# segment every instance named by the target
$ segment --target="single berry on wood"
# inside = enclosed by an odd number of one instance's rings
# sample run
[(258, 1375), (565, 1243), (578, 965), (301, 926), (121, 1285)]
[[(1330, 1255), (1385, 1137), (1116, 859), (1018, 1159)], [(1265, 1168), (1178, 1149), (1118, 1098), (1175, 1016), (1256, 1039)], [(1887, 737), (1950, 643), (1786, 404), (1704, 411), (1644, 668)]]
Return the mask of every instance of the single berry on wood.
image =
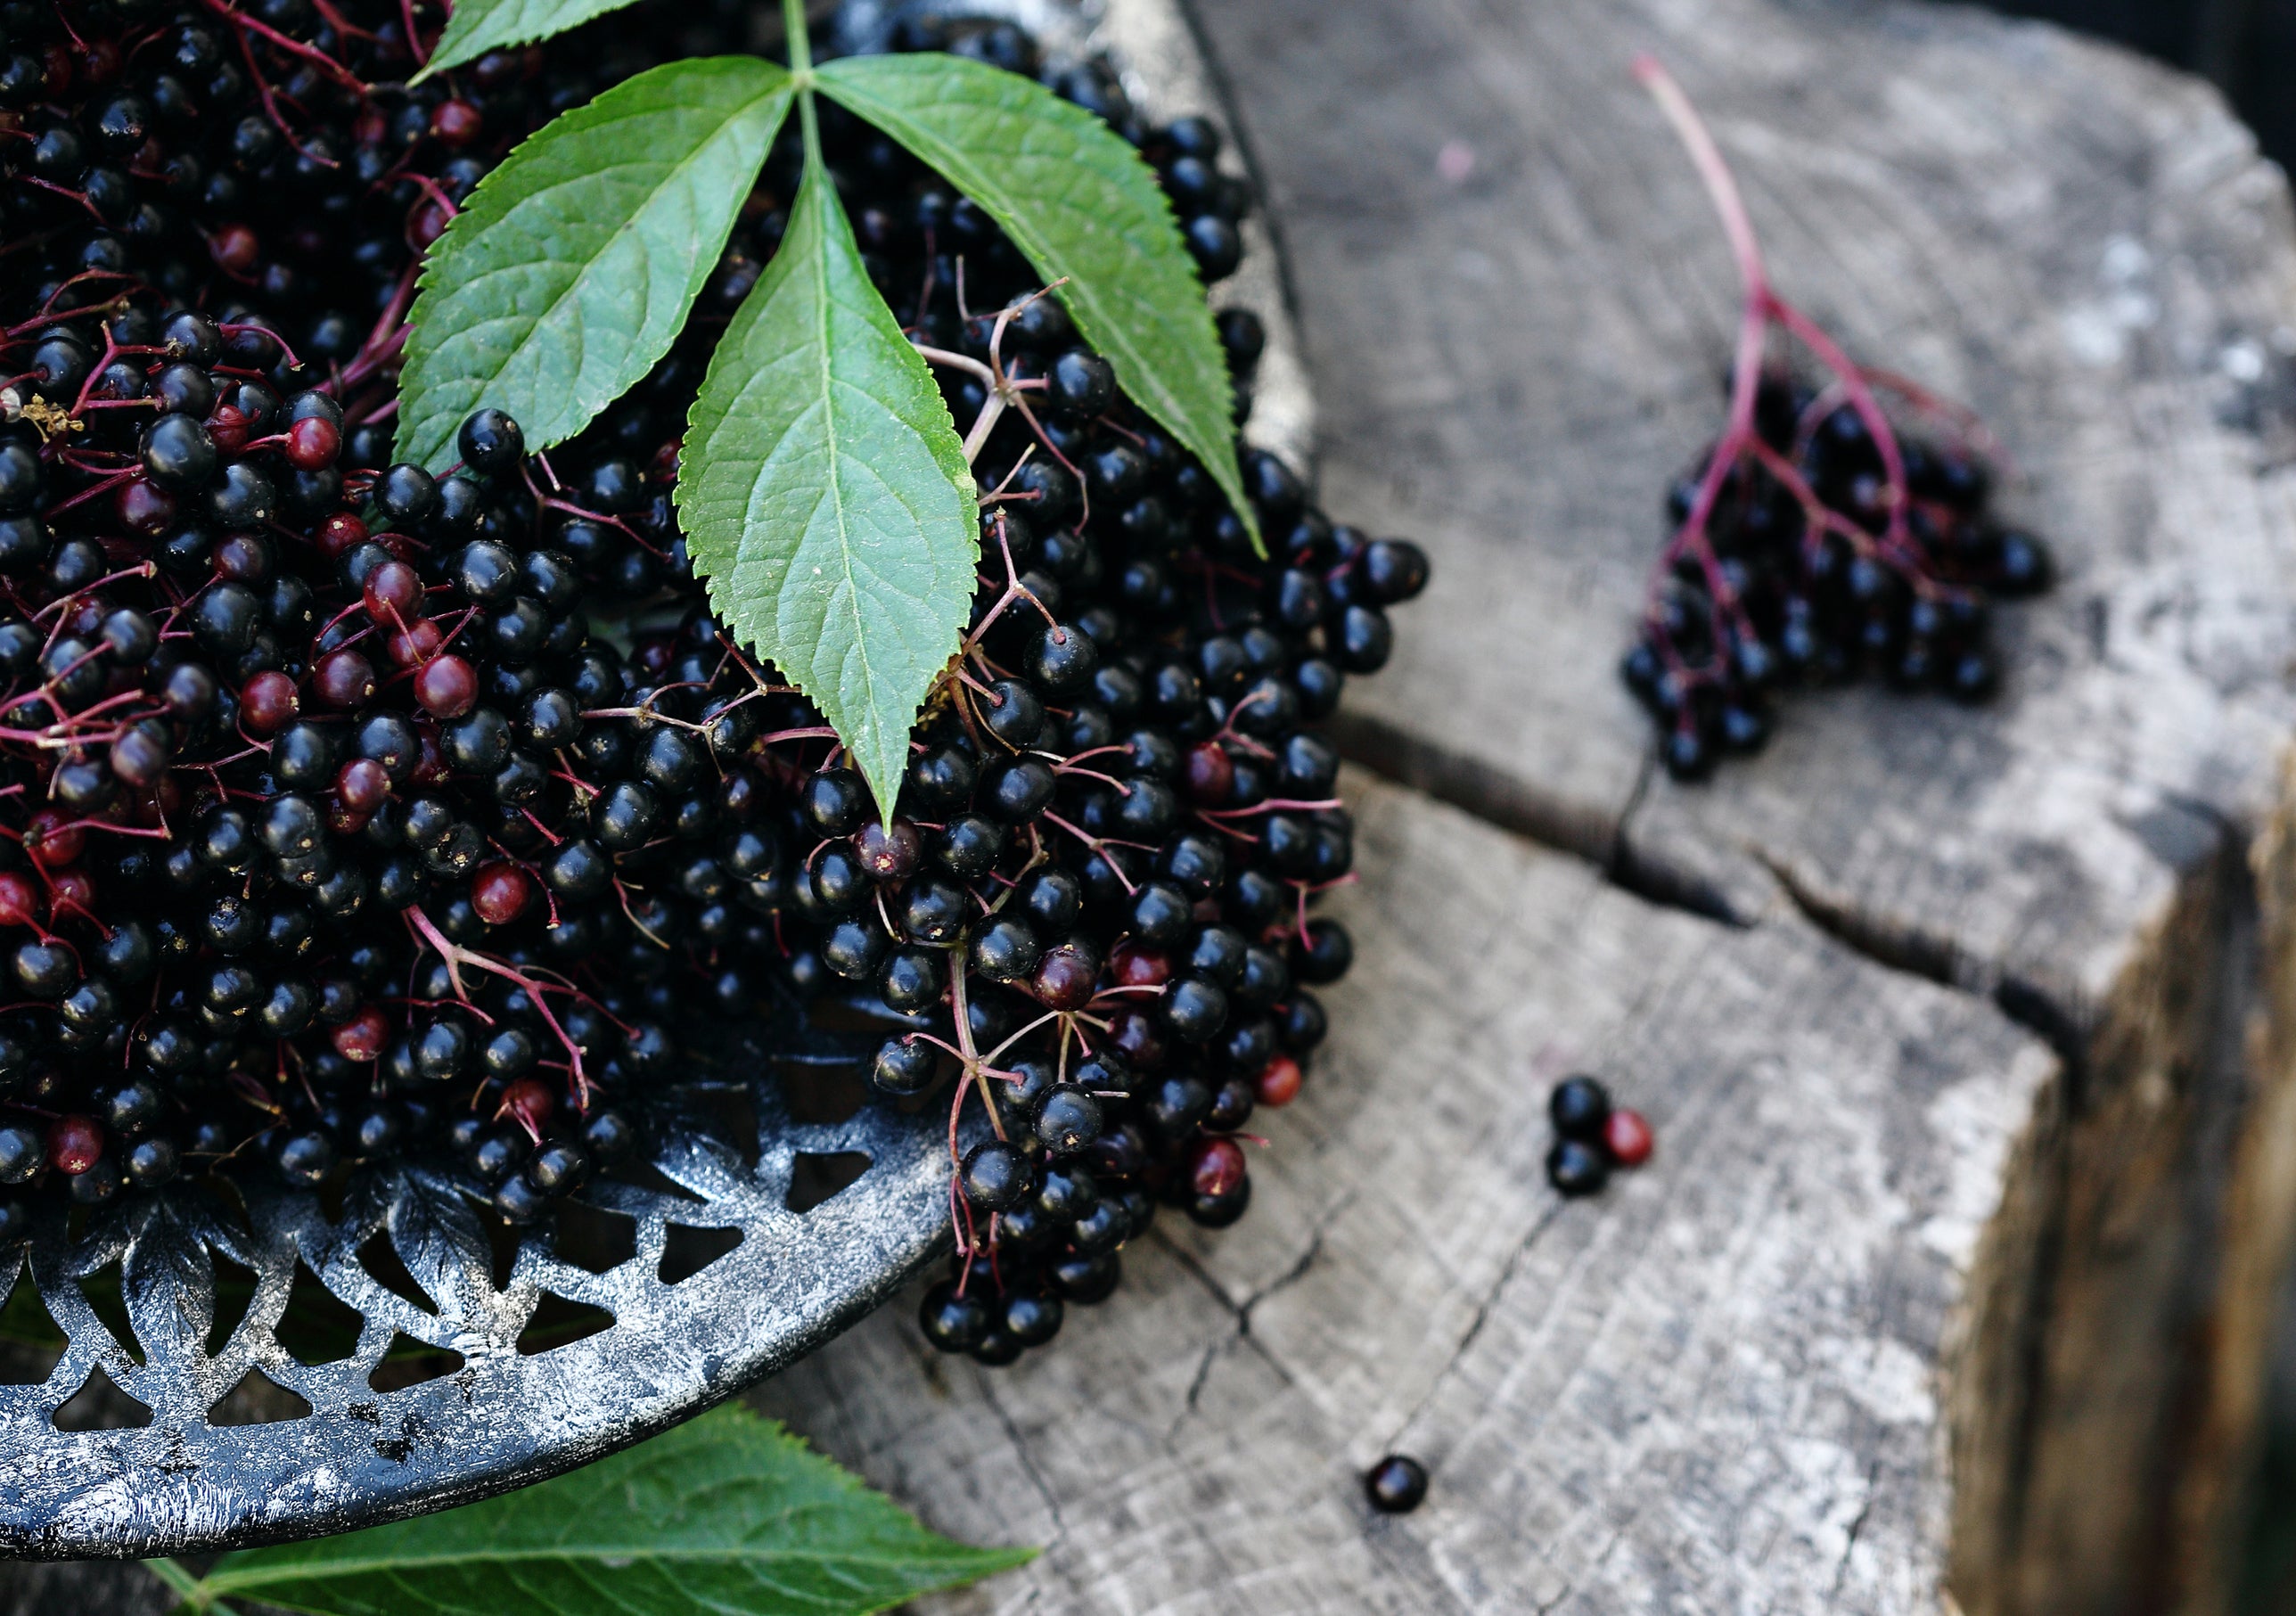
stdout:
[(1382, 1513), (1405, 1513), (1416, 1509), (1425, 1497), (1429, 1479), (1425, 1467), (1417, 1459), (1396, 1453), (1384, 1456), (1365, 1473), (1364, 1483), (1366, 1496), (1373, 1507)]

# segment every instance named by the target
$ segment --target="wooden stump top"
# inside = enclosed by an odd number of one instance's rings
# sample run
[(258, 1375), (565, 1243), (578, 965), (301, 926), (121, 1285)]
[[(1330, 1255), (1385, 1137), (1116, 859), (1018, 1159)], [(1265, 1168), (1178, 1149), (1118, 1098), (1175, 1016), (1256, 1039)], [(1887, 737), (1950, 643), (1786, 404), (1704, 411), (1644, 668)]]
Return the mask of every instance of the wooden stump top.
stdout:
[[(1126, 1252), (1127, 1286), (1011, 1371), (937, 1359), (898, 1306), (760, 1392), (759, 1401), (950, 1532), (1046, 1546), (1036, 1565), (932, 1609), (1290, 1612), (1726, 1610), (2007, 1612), (2220, 1607), (2267, 1326), (2296, 1199), (2292, 902), (2278, 754), (2296, 707), (2296, 237), (2284, 182), (2204, 86), (2112, 50), (1964, 10), (1748, 0), (1222, 0), (1197, 22), (1238, 103), (1273, 225), (1284, 240), (1321, 414), (1323, 501), (1338, 518), (1420, 537), (1437, 565), (1429, 595), (1398, 612), (1395, 664), (1349, 691), (1363, 885), (1338, 898), (1362, 963), (1329, 1000), (1336, 1031), (1300, 1103), (1266, 1119), (1251, 1215), (1217, 1238), (1169, 1221)], [(1616, 681), (1669, 480), (1718, 429), (1736, 288), (1696, 180), (1626, 68), (1648, 47), (1682, 78), (1736, 167), (1780, 285), (1851, 349), (1978, 407), (2015, 458), (2005, 506), (2051, 540), (2063, 573), (2054, 595), (1999, 614), (2007, 691), (1980, 711), (1862, 688), (1792, 699), (1768, 752), (1691, 789), (1653, 773), (1648, 726)], [(1658, 1124), (1658, 1157), (1591, 1202), (1562, 1203), (1543, 1181), (1547, 1085), (1586, 1067)], [(1430, 1464), (1430, 1500), (1412, 1516), (1374, 1517), (1356, 1478), (1397, 1448)]]

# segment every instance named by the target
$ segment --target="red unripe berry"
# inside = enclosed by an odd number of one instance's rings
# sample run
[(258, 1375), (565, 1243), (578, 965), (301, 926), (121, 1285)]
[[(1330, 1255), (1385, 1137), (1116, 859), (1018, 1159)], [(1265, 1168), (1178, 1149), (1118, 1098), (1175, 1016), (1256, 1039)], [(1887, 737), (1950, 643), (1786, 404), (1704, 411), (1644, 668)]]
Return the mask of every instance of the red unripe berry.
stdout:
[(1054, 1010), (1076, 1010), (1087, 1004), (1095, 993), (1100, 966), (1094, 949), (1087, 943), (1062, 943), (1045, 952), (1029, 986), (1037, 1000)]
[(286, 458), (295, 466), (304, 471), (318, 471), (333, 464), (342, 445), (340, 431), (332, 422), (320, 417), (309, 417), (292, 423), (287, 433)]
[(241, 691), (241, 713), (243, 725), (255, 734), (275, 734), (294, 720), (299, 710), (299, 698), (293, 680), (278, 671), (264, 671), (250, 677)]
[(380, 1008), (368, 1006), (334, 1029), (332, 1038), (336, 1051), (348, 1061), (369, 1062), (379, 1059), (389, 1043), (390, 1029), (387, 1019)]
[(1193, 800), (1205, 807), (1218, 807), (1226, 801), (1234, 786), (1234, 767), (1225, 750), (1215, 741), (1204, 741), (1190, 750), (1185, 760), (1185, 790)]
[(489, 925), (504, 925), (517, 919), (531, 901), (534, 882), (525, 870), (513, 863), (498, 862), (481, 867), (472, 878), (472, 904), (477, 914)]
[(242, 277), (253, 269), (260, 255), (259, 242), (254, 232), (244, 226), (234, 224), (223, 226), (209, 238), (211, 254), (217, 265), (227, 274)]
[(273, 569), (273, 556), (270, 543), (259, 534), (236, 533), (228, 535), (216, 546), (213, 560), (218, 576), (234, 581), (250, 584), (258, 583), (269, 577)]
[(371, 815), (390, 794), (389, 775), (381, 763), (368, 759), (358, 759), (344, 764), (336, 776), (335, 790), (347, 810), (362, 815)]
[(364, 521), (352, 513), (339, 512), (325, 518), (319, 526), (316, 537), (320, 548), (330, 560), (338, 560), (369, 537), (369, 531)]
[(426, 201), (411, 212), (407, 227), (407, 241), (417, 253), (426, 250), (445, 232), (453, 216), (445, 206), (435, 201)]
[(516, 1079), (506, 1087), (497, 1116), (508, 1116), (537, 1138), (555, 1108), (555, 1096), (548, 1086), (537, 1079), (529, 1077)]
[(1630, 1109), (1614, 1108), (1611, 1112), (1603, 1128), (1603, 1144), (1612, 1159), (1621, 1167), (1636, 1168), (1648, 1159), (1653, 1148), (1654, 1137), (1649, 1123), (1639, 1112)]
[(226, 455), (235, 455), (242, 450), (249, 439), (250, 417), (234, 404), (218, 404), (204, 423), (217, 449)]
[(1304, 1080), (1304, 1072), (1297, 1061), (1289, 1055), (1277, 1055), (1258, 1076), (1256, 1081), (1257, 1100), (1259, 1104), (1274, 1107), (1288, 1104), (1298, 1095)]
[(1160, 987), (1170, 978), (1170, 964), (1164, 954), (1129, 944), (1119, 946), (1112, 953), (1110, 963), (1117, 985), (1122, 987)]
[(1247, 1169), (1243, 1150), (1233, 1138), (1216, 1136), (1199, 1140), (1191, 1151), (1188, 1161), (1189, 1185), (1195, 1194), (1216, 1197), (1230, 1193), (1242, 1181)]
[(100, 1124), (88, 1117), (70, 1114), (57, 1117), (50, 1123), (45, 1138), (46, 1158), (51, 1167), (64, 1175), (76, 1177), (91, 1169), (102, 1157), (105, 1136)]
[(423, 587), (415, 569), (402, 561), (393, 560), (375, 567), (367, 576), (363, 587), (363, 599), (369, 614), (378, 622), (389, 622), (394, 615), (400, 620), (411, 620), (417, 613), (423, 596)]
[(429, 660), (436, 655), (445, 643), (445, 634), (436, 622), (424, 617), (410, 619), (403, 630), (392, 633), (388, 640), (388, 651), (394, 663), (402, 668), (415, 667)]
[(413, 777), (414, 784), (427, 786), (447, 780), (449, 773), (435, 729), (418, 726), (419, 751)]
[(83, 871), (73, 867), (51, 874), (50, 907), (52, 915), (59, 920), (70, 914), (91, 919), (96, 918), (94, 910), (95, 890), (92, 879)]
[(319, 660), (313, 670), (314, 693), (324, 705), (351, 710), (364, 706), (373, 695), (376, 686), (374, 670), (365, 655), (347, 647), (329, 653)]
[(39, 892), (32, 880), (20, 872), (0, 873), (0, 924), (13, 926), (31, 926), (37, 924), (40, 900)]
[(29, 819), (23, 841), (24, 850), (44, 867), (52, 869), (76, 864), (83, 847), (86, 833), (65, 811), (47, 807), (36, 811)]
[(451, 147), (465, 146), (480, 137), (483, 128), (483, 118), (479, 109), (471, 103), (457, 98), (445, 101), (433, 111), (430, 124), (430, 133), (443, 144)]
[(118, 45), (110, 38), (95, 37), (80, 44), (78, 59), (80, 70), (89, 86), (100, 86), (115, 78), (119, 70), (120, 56)]
[(162, 532), (176, 519), (176, 504), (173, 496), (140, 476), (122, 485), (117, 496), (117, 511), (122, 525), (131, 531), (148, 537)]
[(472, 709), (477, 695), (477, 677), (470, 664), (458, 655), (447, 654), (436, 657), (422, 665), (415, 674), (414, 683), (415, 698), (424, 710), (440, 719), (456, 718)]

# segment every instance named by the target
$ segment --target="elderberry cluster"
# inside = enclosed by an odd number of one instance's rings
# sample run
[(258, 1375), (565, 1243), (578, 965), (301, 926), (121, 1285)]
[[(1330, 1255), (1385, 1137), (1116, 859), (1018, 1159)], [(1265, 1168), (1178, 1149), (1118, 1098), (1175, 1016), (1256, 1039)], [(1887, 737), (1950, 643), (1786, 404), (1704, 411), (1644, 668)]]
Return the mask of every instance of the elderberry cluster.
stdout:
[[(1636, 644), (1622, 661), (1622, 678), (1660, 727), (1662, 759), (1675, 778), (1703, 778), (1724, 755), (1759, 751), (1771, 733), (1773, 699), (1793, 686), (1836, 685), (1872, 673), (1900, 691), (1937, 690), (1967, 703), (1987, 701), (1999, 685), (1998, 659), (1990, 641), (1990, 603), (2041, 592), (2053, 577), (2049, 553), (2037, 537), (1998, 523), (1988, 512), (1993, 470), (1967, 431), (1921, 439), (1879, 422), (1833, 390), (1821, 393), (1783, 374), (1766, 373), (1758, 388), (1748, 442), (1712, 447), (1668, 493), (1667, 513), (1675, 536), (1661, 559)], [(1701, 500), (1718, 452), (1728, 458), (1710, 505)], [(1891, 453), (1899, 460), (1902, 495), (1884, 463)]]
[[(1309, 908), (1353, 862), (1334, 751), (1313, 726), (1390, 652), (1388, 609), (1424, 587), (1424, 554), (1329, 522), (1276, 458), (1243, 458), (1266, 557), (1202, 469), (1133, 404), (987, 214), (870, 130), (824, 106), (823, 138), (872, 275), (938, 374), (961, 433), (977, 427), (983, 562), (961, 654), (919, 719), (896, 816), (886, 822), (817, 710), (721, 628), (691, 570), (670, 498), (682, 425), (718, 334), (777, 245), (802, 158), (795, 128), (779, 141), (686, 332), (648, 378), (573, 442), (532, 455), (508, 415), (472, 414), (448, 475), (388, 463), (403, 317), (422, 253), (489, 165), (530, 127), (657, 59), (745, 45), (745, 9), (637, 6), (545, 46), (494, 54), (414, 91), (398, 85), (436, 37), (437, 11), (368, 0), (160, 3), (0, 5), (0, 1239), (21, 1235), (45, 1196), (86, 1203), (231, 1163), (312, 1186), (359, 1161), (451, 1153), (504, 1218), (524, 1223), (641, 1143), (652, 1095), (708, 1056), (699, 1029), (832, 1003), (888, 1027), (872, 1076), (887, 1096), (947, 1095), (959, 1268), (925, 1308), (935, 1344), (1005, 1362), (1117, 1284), (1119, 1247), (1167, 1203), (1216, 1226), (1245, 1210), (1247, 1120), (1297, 1095), (1325, 1023), (1312, 990), (1348, 969), (1348, 935)], [(1234, 268), (1249, 198), (1203, 120), (1144, 124), (1103, 63), (1047, 70), (1010, 24), (910, 22), (896, 45), (959, 51), (1031, 74), (1105, 118), (1153, 161), (1208, 281)], [(1218, 316), (1242, 422), (1265, 332), (1252, 315)]]

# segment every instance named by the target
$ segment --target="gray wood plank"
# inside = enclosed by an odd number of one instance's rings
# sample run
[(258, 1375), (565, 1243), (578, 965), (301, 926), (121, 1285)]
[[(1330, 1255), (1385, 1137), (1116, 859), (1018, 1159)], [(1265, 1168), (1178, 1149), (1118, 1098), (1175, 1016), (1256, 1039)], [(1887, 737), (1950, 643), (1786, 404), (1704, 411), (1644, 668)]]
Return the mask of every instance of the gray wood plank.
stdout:
[[(757, 1400), (956, 1534), (1047, 1545), (1036, 1565), (934, 1610), (1195, 1611), (1242, 1596), (1258, 1612), (1934, 1611), (1950, 1505), (1942, 1455), (1957, 1436), (1972, 1465), (2001, 1464), (1994, 1439), (1948, 1410), (1985, 1338), (2013, 1336), (2034, 1251), (2000, 1208), (2019, 1145), (2059, 1098), (2053, 1054), (1983, 1001), (1882, 969), (1792, 919), (1746, 932), (1646, 905), (1591, 870), (1401, 789), (1360, 789), (1364, 883), (1335, 905), (1375, 965), (1331, 992), (1335, 1036), (1300, 1104), (1265, 1119), (1250, 1216), (1218, 1237), (1168, 1220), (1126, 1253), (1128, 1284), (1110, 1304), (1076, 1314), (1055, 1347), (1002, 1373), (936, 1358), (897, 1306), (761, 1390)], [(1657, 1156), (1592, 1202), (1563, 1202), (1543, 1179), (1547, 1086), (1580, 1066), (1603, 1071), (1658, 1128)], [(1410, 1517), (1376, 1518), (1360, 1499), (1358, 1471), (1391, 1448), (1421, 1456), (1435, 1476), (1428, 1504)]]

